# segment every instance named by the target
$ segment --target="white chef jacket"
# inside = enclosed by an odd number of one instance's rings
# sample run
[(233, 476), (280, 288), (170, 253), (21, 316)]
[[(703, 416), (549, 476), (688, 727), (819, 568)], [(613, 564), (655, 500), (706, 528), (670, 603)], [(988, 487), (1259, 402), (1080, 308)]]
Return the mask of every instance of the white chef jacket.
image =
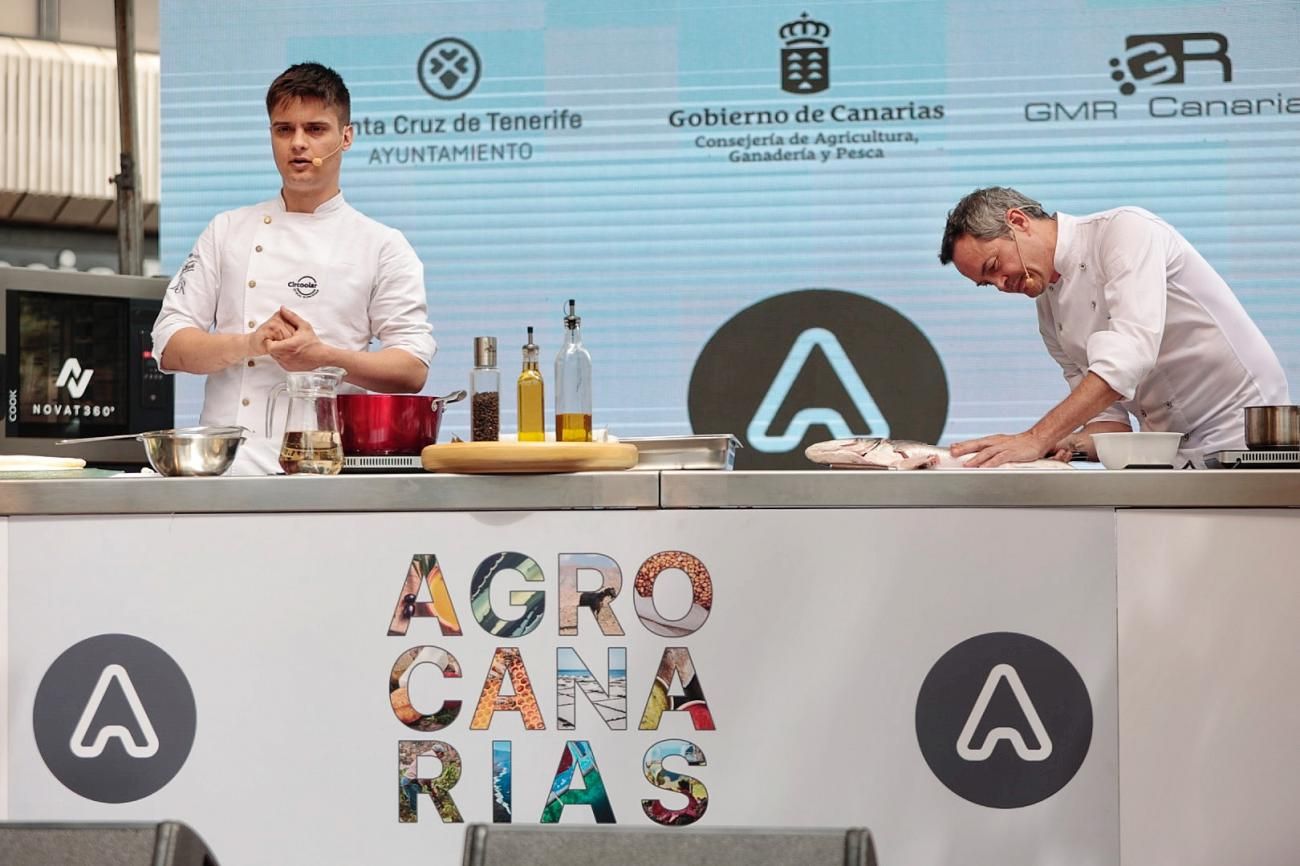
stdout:
[[(399, 347), (429, 365), (436, 348), (428, 318), (422, 263), (401, 233), (363, 215), (345, 202), (341, 192), (309, 214), (288, 212), (280, 195), (260, 204), (221, 213), (211, 221), (169, 286), (152, 333), (155, 358), (160, 362), (169, 339), (188, 326), (224, 334), (250, 333), (285, 305), (308, 321), (323, 343), (349, 350), (364, 351), (375, 336), (383, 348)], [(240, 449), (230, 474), (266, 474), (280, 471), (277, 460), (287, 400), (280, 398), (272, 430), (266, 424), (268, 394), (275, 384), (285, 381), (285, 371), (269, 356), (260, 356), (207, 375), (201, 425), (241, 425), (253, 431)]]
[(1173, 227), (1141, 208), (1124, 207), (1082, 217), (1058, 213), (1054, 267), (1061, 277), (1036, 299), (1040, 332), (1050, 354), (1059, 363), (1072, 390), (1092, 371), (1120, 394), (1122, 399), (1093, 420), (1128, 421), (1128, 412), (1136, 417), (1142, 430), (1183, 432), (1182, 458), (1201, 466), (1203, 457), (1219, 450), (1245, 448), (1243, 406), (1290, 403), (1286, 376), (1275, 353), (1223, 279)]

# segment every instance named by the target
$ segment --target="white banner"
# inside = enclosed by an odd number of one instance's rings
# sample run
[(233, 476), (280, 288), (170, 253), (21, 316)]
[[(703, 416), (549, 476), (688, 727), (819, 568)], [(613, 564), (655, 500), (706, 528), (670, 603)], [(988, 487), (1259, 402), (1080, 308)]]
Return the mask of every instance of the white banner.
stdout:
[(897, 510), (705, 511), (12, 518), (9, 525), (11, 818), (74, 820), (182, 819), (194, 825), (224, 863), (376, 863), (390, 857), (459, 864), (463, 822), (869, 826), (885, 863), (1027, 862), (1113, 865), (1119, 858), (1114, 515), (1109, 510)]

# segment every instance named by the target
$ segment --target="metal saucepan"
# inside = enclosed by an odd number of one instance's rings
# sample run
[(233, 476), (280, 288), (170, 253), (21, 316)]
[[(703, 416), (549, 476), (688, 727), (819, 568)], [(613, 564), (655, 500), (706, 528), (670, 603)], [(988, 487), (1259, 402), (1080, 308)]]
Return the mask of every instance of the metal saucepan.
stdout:
[(1252, 450), (1267, 449), (1292, 449), (1300, 447), (1300, 405), (1273, 405), (1271, 406), (1248, 406), (1244, 410), (1245, 435), (1247, 447)]
[(466, 398), (466, 391), (459, 390), (442, 397), (432, 397), (424, 395), (360, 394), (339, 394), (338, 399), (341, 437), (344, 454), (348, 456), (370, 456), (419, 455), (425, 446), (436, 442), (444, 406)]
[(143, 443), (150, 466), (163, 476), (219, 476), (228, 470), (248, 432), (247, 428), (240, 426), (219, 427), (209, 426), (152, 431), (141, 433), (59, 440), (54, 444), (65, 445), (124, 439), (137, 439)]

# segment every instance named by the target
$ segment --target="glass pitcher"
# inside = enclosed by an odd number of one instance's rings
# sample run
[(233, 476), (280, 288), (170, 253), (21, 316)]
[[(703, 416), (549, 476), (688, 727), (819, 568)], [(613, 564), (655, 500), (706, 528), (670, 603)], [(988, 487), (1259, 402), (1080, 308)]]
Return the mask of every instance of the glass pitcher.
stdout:
[(276, 404), (281, 393), (288, 394), (288, 403), (284, 433), (278, 460), (286, 474), (336, 475), (342, 470), (343, 462), (337, 395), (337, 389), (346, 375), (346, 370), (336, 367), (322, 367), (307, 371), (287, 373), (287, 380), (274, 386), (268, 395), (266, 429), (269, 436), (272, 429)]

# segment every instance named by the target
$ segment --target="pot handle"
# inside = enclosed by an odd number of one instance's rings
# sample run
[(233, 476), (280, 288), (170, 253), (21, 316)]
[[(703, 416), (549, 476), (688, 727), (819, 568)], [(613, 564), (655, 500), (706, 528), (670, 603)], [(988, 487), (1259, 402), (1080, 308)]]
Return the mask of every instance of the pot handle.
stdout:
[(447, 404), (462, 401), (468, 395), (465, 389), (460, 389), (443, 396), (436, 396), (431, 399), (431, 410), (437, 412)]
[(136, 433), (130, 433), (126, 434), (121, 434), (56, 440), (53, 444), (58, 445), (70, 445), (117, 440), (140, 439), (142, 434)]

